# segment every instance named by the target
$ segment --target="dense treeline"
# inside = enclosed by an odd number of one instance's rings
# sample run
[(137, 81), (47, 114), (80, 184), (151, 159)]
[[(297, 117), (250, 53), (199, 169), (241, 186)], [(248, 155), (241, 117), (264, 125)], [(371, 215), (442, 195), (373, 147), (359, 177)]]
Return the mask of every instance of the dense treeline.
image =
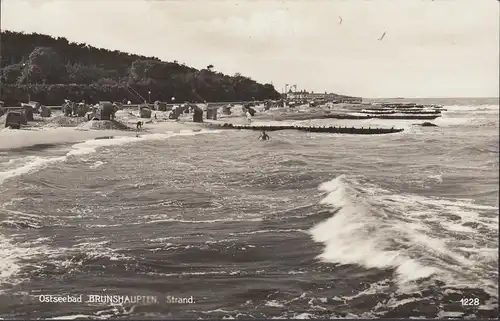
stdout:
[(7, 31), (1, 31), (1, 46), (0, 77), (2, 82), (1, 99), (8, 105), (16, 105), (29, 99), (39, 101), (46, 105), (61, 105), (65, 99), (95, 103), (101, 100), (119, 101), (130, 100), (137, 104), (147, 100), (170, 101), (172, 96), (178, 101), (227, 101), (277, 99), (280, 95), (271, 84), (260, 84), (237, 73), (233, 77), (212, 71), (213, 66), (209, 65), (206, 69), (198, 70), (176, 62), (164, 62), (154, 57), (147, 57), (92, 47), (86, 44), (79, 44), (60, 37), (56, 38), (41, 34), (29, 34)]

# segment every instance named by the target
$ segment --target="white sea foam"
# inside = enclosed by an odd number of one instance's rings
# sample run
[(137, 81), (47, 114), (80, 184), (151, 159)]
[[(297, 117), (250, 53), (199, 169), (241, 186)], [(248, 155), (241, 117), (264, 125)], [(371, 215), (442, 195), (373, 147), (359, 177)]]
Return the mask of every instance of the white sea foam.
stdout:
[(95, 169), (105, 164), (105, 163), (101, 161), (98, 161), (94, 162), (91, 166), (90, 164), (89, 168), (94, 169)]
[[(330, 218), (318, 224), (309, 231), (314, 240), (325, 244), (324, 252), (318, 257), (324, 261), (339, 264), (356, 264), (367, 268), (394, 269), (399, 286), (404, 287), (418, 279), (436, 277), (451, 284), (489, 287), (494, 293), (497, 286), (491, 279), (491, 267), (498, 264), (498, 255), (491, 255), (490, 247), (494, 249), (498, 235), (498, 218), (497, 225), (493, 225), (494, 218), (484, 216), (482, 212), (498, 210), (494, 207), (475, 204), (468, 200), (458, 200), (431, 198), (414, 195), (401, 195), (354, 178), (341, 175), (331, 181), (321, 184), (320, 190), (327, 193), (321, 203), (333, 207), (337, 212)], [(482, 248), (486, 254), (471, 256), (458, 249), (459, 246), (471, 247)], [(480, 226), (488, 225), (490, 235), (479, 234), (476, 228), (462, 224), (475, 221)], [(462, 220), (456, 221), (457, 214)]]
[(446, 126), (473, 125), (496, 125), (498, 128), (498, 116), (493, 116), (499, 114), (499, 105), (489, 105), (467, 106), (460, 106), (452, 105), (450, 106), (445, 106), (446, 110), (442, 112), (442, 116), (436, 119), (435, 123), (441, 127)]
[(464, 105), (450, 105), (444, 106), (444, 109), (449, 112), (481, 112), (488, 111), (499, 112), (500, 110), (499, 105), (497, 104), (489, 104), (485, 105), (468, 105), (470, 106)]
[(67, 156), (53, 157), (25, 156), (27, 157), (10, 160), (10, 163), (18, 163), (19, 167), (3, 169), (0, 173), (0, 185), (6, 180), (11, 178), (29, 173), (40, 169), (44, 167), (53, 163), (62, 161), (66, 160)]
[(17, 244), (0, 234), (0, 294), (2, 291), (2, 285), (6, 283), (11, 284), (15, 284), (24, 281), (16, 276), (21, 270), (22, 265), (21, 260), (27, 260), (36, 256), (42, 253), (50, 253), (51, 251), (48, 247), (42, 244), (48, 239), (44, 238), (39, 238), (28, 244)]
[(262, 221), (262, 218), (247, 218), (249, 219), (241, 218), (229, 218), (228, 219), (224, 219), (202, 220), (193, 220), (171, 219), (166, 219), (154, 220), (146, 222), (145, 224), (153, 224), (169, 222), (187, 223), (192, 224), (209, 223), (230, 222), (257, 222)]
[[(97, 238), (85, 237), (85, 241), (75, 245), (70, 248), (57, 248), (49, 246), (50, 242), (50, 238), (39, 238), (28, 243), (15, 243), (0, 234), (0, 294), (4, 284), (17, 284), (25, 279), (19, 275), (26, 261), (35, 259), (39, 262), (47, 262), (59, 268), (68, 269), (81, 265), (83, 263), (82, 259), (75, 259), (74, 255), (80, 253), (84, 253), (87, 258), (106, 258), (110, 260), (118, 260), (131, 259), (127, 256), (119, 253), (120, 249), (115, 249), (108, 246), (109, 241), (101, 241)], [(30, 265), (34, 269), (45, 268), (42, 266)]]
[[(73, 145), (70, 150), (64, 156), (52, 157), (30, 156), (12, 159), (4, 163), (0, 172), (0, 184), (9, 179), (22, 175), (34, 172), (52, 164), (65, 161), (70, 157), (80, 156), (93, 153), (99, 148), (109, 146), (116, 146), (136, 142), (142, 142), (150, 140), (162, 140), (176, 136), (189, 136), (207, 133), (217, 133), (217, 131), (202, 131), (198, 132), (188, 131), (181, 131), (180, 133), (146, 134), (139, 137), (128, 136), (118, 137), (114, 139), (90, 140)], [(44, 253), (55, 259), (64, 254), (64, 249), (53, 253), (47, 249), (39, 246), (24, 246), (16, 245), (0, 234), (0, 283), (7, 282), (12, 283), (15, 276), (21, 269), (21, 260)], [(84, 248), (91, 255), (101, 255), (106, 252), (110, 259), (120, 259), (111, 251), (103, 252), (103, 248), (94, 249)], [(73, 263), (64, 260), (60, 262), (63, 265)], [(98, 166), (102, 163), (95, 163), (94, 166)], [(4, 207), (9, 204), (3, 204)]]
[(11, 242), (1, 235), (0, 236), (0, 255), (2, 259), (0, 261), (0, 284), (8, 280), (10, 277), (18, 272), (20, 268), (16, 261), (16, 253), (21, 251), (15, 247)]
[(82, 156), (88, 154), (94, 153), (98, 148), (123, 145), (131, 143), (141, 142), (155, 140), (165, 140), (171, 137), (178, 136), (191, 136), (200, 134), (217, 133), (220, 131), (196, 131), (185, 130), (177, 133), (172, 132), (166, 133), (145, 134), (138, 137), (132, 136), (118, 136), (112, 139), (93, 139), (74, 144), (68, 152), (64, 156), (52, 157), (28, 156), (9, 160), (5, 165), (8, 165), (0, 171), (0, 184), (2, 184), (5, 180), (39, 170), (54, 163), (64, 161), (73, 156)]

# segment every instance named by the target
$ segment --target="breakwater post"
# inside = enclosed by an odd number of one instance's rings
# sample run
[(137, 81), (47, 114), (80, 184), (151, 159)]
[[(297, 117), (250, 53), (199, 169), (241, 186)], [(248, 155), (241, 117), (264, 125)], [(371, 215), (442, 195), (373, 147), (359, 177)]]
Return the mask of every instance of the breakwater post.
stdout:
[(391, 128), (363, 128), (365, 127), (358, 128), (352, 127), (330, 126), (303, 126), (287, 125), (273, 126), (235, 125), (226, 123), (224, 124), (211, 124), (208, 126), (212, 128), (223, 129), (238, 129), (242, 130), (244, 129), (258, 131), (268, 131), (291, 130), (295, 130), (318, 133), (352, 134), (363, 135), (386, 134), (401, 132), (405, 129)]

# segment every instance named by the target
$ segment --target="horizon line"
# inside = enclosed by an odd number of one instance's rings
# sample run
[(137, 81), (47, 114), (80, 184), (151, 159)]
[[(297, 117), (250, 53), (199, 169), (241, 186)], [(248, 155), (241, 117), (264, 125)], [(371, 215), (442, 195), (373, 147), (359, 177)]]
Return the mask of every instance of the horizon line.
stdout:
[(500, 96), (451, 96), (447, 97), (439, 96), (434, 97), (432, 96), (427, 96), (425, 97), (361, 97), (364, 99), (416, 99), (458, 99), (456, 98), (463, 99), (499, 99), (500, 101)]

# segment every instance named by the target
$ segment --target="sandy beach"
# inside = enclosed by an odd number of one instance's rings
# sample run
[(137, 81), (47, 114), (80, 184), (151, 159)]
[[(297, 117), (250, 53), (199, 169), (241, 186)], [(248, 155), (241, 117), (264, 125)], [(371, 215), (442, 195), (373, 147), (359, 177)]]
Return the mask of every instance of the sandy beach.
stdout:
[[(116, 113), (116, 122), (104, 121), (104, 123), (91, 121), (82, 118), (64, 117), (60, 111), (55, 111), (51, 117), (42, 119), (35, 115), (35, 122), (30, 122), (20, 130), (15, 130), (4, 128), (0, 130), (0, 151), (23, 148), (31, 146), (57, 144), (76, 143), (103, 137), (121, 138), (142, 138), (152, 135), (211, 130), (207, 125), (228, 123), (236, 125), (250, 124), (258, 126), (284, 125), (317, 126), (333, 126), (385, 128), (397, 127), (411, 132), (416, 124), (423, 122), (418, 120), (350, 119), (311, 119), (299, 120), (300, 117), (326, 112), (330, 112), (338, 114), (347, 113), (353, 114), (359, 106), (348, 104), (338, 104), (326, 106), (312, 107), (302, 105), (295, 108), (273, 108), (266, 111), (262, 105), (254, 107), (256, 114), (249, 120), (238, 105), (232, 108), (232, 115), (225, 115), (219, 112), (217, 120), (204, 119), (203, 123), (193, 123), (191, 114), (182, 114), (177, 121), (168, 119), (169, 111), (165, 112), (153, 110), (151, 118), (139, 118), (137, 108), (126, 108)], [(433, 121), (440, 126), (446, 126), (449, 121), (447, 117), (441, 117)], [(142, 129), (136, 130), (137, 121), (143, 121)], [(5, 122), (5, 115), (0, 118), (0, 125)], [(287, 117), (292, 119), (282, 120)]]
[[(131, 110), (124, 110), (117, 112), (116, 117), (117, 121), (129, 127), (129, 130), (103, 129), (92, 129), (92, 121), (83, 121), (70, 127), (58, 125), (56, 120), (62, 117), (58, 111), (51, 117), (39, 122), (29, 122), (29, 124), (20, 130), (14, 130), (6, 128), (0, 130), (0, 150), (6, 150), (15, 149), (43, 144), (54, 144), (75, 143), (102, 137), (111, 136), (115, 138), (126, 137), (133, 137), (146, 135), (170, 133), (178, 133), (184, 131), (198, 131), (204, 128), (204, 123), (194, 123), (187, 117), (183, 117), (180, 121), (167, 120), (168, 112), (154, 112), (151, 119), (145, 119), (128, 114), (134, 112)], [(143, 126), (141, 130), (136, 130), (136, 125), (137, 121), (143, 121)], [(240, 121), (239, 117), (232, 118), (237, 122)], [(154, 120), (154, 113), (156, 113), (158, 119)], [(0, 118), (0, 122), (2, 123), (5, 116)], [(72, 120), (68, 116), (67, 119)]]
[[(249, 124), (248, 119), (239, 106), (235, 106), (231, 115), (219, 115), (217, 120), (210, 120), (204, 119), (204, 123), (193, 123), (191, 114), (182, 114), (178, 120), (168, 120), (169, 112), (153, 111), (150, 119), (139, 117), (136, 108), (119, 110), (116, 114), (116, 121), (127, 126), (128, 130), (104, 129), (95, 129), (96, 126), (92, 126), (93, 121), (63, 116), (60, 111), (55, 111), (51, 117), (42, 119), (35, 115), (35, 121), (29, 123), (20, 130), (14, 130), (6, 128), (0, 129), (0, 150), (8, 150), (43, 144), (54, 144), (75, 143), (107, 136), (116, 138), (123, 137), (132, 137), (156, 134), (177, 133), (185, 131), (198, 131), (206, 129), (206, 124), (221, 124), (225, 123), (240, 124)], [(303, 113), (310, 109), (305, 106), (294, 109), (276, 108), (265, 112), (263, 106), (255, 107), (257, 114), (252, 119), (252, 123), (257, 124), (265, 123), (269, 124), (276, 123), (273, 118), (282, 114)], [(137, 121), (143, 121), (142, 129), (136, 130)], [(0, 124), (4, 125), (5, 115), (0, 118)]]

